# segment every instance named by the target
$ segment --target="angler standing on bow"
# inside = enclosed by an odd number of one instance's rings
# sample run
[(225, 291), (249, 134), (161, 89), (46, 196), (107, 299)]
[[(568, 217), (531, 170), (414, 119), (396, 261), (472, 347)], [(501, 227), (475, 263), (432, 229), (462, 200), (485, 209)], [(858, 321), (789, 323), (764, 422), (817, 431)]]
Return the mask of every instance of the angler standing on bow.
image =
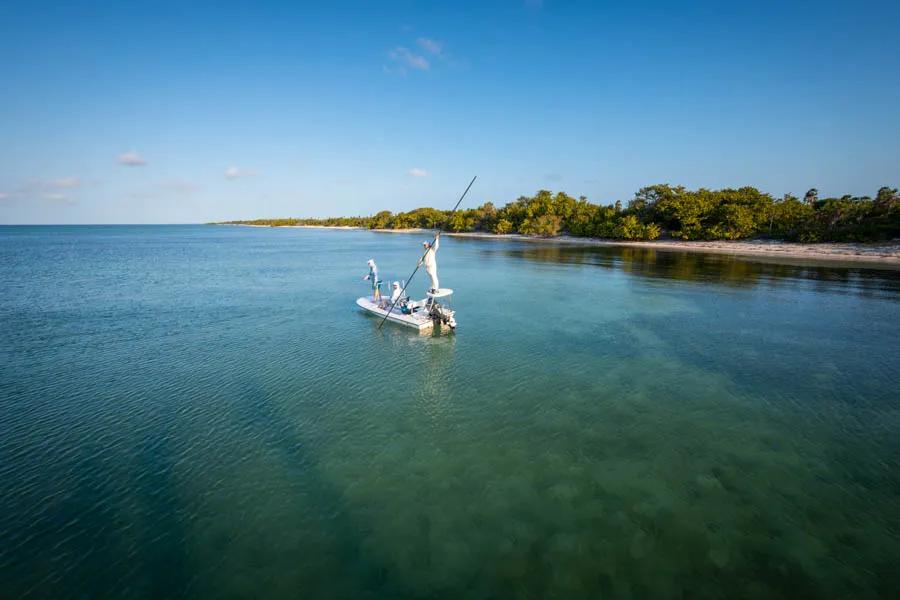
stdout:
[(436, 253), (439, 247), (440, 232), (439, 231), (434, 240), (433, 245), (426, 241), (422, 242), (426, 250), (425, 254), (419, 262), (419, 266), (425, 265), (425, 269), (431, 280), (432, 287), (430, 291), (435, 293), (439, 288), (439, 282), (437, 274)]
[(370, 259), (366, 262), (369, 269), (369, 274), (363, 277), (363, 280), (370, 280), (373, 291), (373, 297), (376, 304), (380, 302), (381, 298), (380, 287), (381, 281), (378, 276), (378, 269), (374, 259)]

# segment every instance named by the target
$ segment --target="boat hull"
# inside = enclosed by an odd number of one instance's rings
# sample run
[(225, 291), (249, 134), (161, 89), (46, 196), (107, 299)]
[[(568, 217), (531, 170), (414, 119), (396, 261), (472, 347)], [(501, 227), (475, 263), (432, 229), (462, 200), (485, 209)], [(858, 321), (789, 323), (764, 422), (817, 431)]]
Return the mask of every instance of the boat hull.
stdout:
[(375, 303), (371, 297), (362, 297), (357, 299), (356, 304), (361, 308), (367, 312), (382, 318), (386, 316), (388, 321), (396, 324), (401, 325), (421, 331), (431, 330), (434, 326), (434, 321), (427, 313), (419, 312), (412, 315), (403, 314), (397, 307), (388, 314), (388, 310), (380, 307)]

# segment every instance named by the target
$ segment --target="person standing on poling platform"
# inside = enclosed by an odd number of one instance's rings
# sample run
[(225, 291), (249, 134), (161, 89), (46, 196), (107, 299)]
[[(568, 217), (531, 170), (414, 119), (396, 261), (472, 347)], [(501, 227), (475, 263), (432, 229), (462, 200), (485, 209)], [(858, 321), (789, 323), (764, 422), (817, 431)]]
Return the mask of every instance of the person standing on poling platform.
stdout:
[(363, 280), (370, 280), (372, 284), (374, 302), (378, 303), (381, 297), (380, 288), (381, 282), (378, 277), (378, 269), (374, 259), (370, 259), (366, 262), (369, 268), (369, 274), (363, 277)]
[(435, 292), (440, 289), (437, 273), (436, 255), (439, 245), (440, 231), (435, 238), (433, 245), (426, 241), (422, 241), (426, 251), (423, 257), (419, 262), (419, 266), (425, 265), (425, 269), (431, 280), (431, 292)]

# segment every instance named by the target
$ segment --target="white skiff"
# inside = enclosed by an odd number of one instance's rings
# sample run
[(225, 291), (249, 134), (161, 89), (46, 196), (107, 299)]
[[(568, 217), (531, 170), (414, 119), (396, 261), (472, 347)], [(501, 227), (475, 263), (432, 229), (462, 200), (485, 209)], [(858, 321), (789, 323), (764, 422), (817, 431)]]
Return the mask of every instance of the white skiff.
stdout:
[(450, 289), (443, 288), (433, 293), (429, 292), (426, 299), (418, 302), (410, 302), (406, 305), (412, 310), (404, 313), (399, 302), (389, 314), (390, 302), (386, 297), (382, 299), (383, 305), (378, 305), (372, 296), (358, 298), (356, 304), (361, 308), (383, 319), (387, 315), (388, 321), (423, 331), (430, 330), (437, 324), (446, 324), (452, 329), (456, 328), (455, 313), (449, 307), (437, 301), (437, 299), (447, 299), (454, 291)]

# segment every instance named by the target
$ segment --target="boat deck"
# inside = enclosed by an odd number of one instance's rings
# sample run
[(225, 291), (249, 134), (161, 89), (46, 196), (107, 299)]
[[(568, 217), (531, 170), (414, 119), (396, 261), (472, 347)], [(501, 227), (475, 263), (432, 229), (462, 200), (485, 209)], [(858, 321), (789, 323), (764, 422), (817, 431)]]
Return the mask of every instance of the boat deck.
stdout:
[[(361, 297), (356, 300), (357, 305), (368, 312), (383, 318), (388, 315), (387, 319), (388, 321), (423, 331), (432, 329), (434, 326), (434, 322), (428, 314), (424, 310), (420, 310), (410, 315), (401, 313), (398, 305), (389, 315), (387, 308), (383, 308), (376, 304), (373, 297)], [(387, 306), (389, 309), (390, 305), (388, 302)]]

